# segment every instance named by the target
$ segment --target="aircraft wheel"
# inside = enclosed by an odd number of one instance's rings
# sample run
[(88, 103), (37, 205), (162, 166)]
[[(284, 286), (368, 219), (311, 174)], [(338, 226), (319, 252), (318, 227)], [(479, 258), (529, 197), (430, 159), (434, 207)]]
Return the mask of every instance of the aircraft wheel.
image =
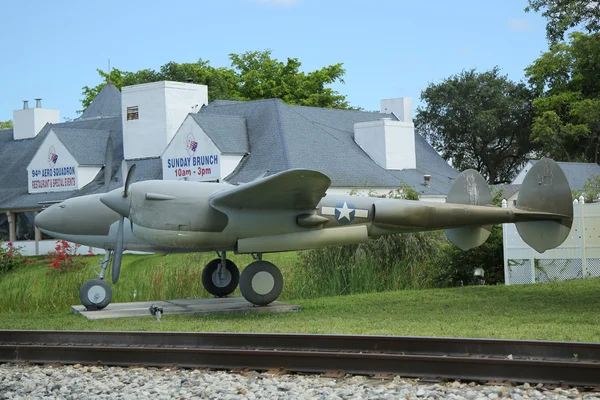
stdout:
[(203, 270), (202, 275), (202, 282), (205, 289), (211, 294), (218, 297), (226, 296), (232, 293), (237, 287), (239, 282), (240, 276), (239, 270), (235, 264), (231, 260), (227, 259), (225, 268), (220, 274), (218, 266), (222, 263), (221, 259), (214, 259), (207, 264)]
[(245, 268), (241, 275), (240, 282), (240, 290), (244, 298), (251, 303), (260, 306), (266, 305), (276, 300), (282, 292), (283, 286), (283, 278), (279, 269), (273, 264), (264, 260), (260, 260), (252, 263)]
[(90, 279), (82, 287), (80, 291), (80, 299), (82, 304), (90, 311), (103, 309), (109, 304), (112, 298), (112, 289), (108, 283), (101, 279)]

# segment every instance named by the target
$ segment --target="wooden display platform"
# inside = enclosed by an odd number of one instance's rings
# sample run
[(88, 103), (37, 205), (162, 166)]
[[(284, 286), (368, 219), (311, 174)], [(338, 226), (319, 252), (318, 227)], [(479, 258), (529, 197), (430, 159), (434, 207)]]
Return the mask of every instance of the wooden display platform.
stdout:
[(82, 315), (91, 320), (114, 318), (136, 317), (151, 316), (149, 309), (153, 305), (163, 308), (163, 315), (166, 316), (176, 314), (191, 314), (195, 315), (212, 314), (245, 313), (278, 312), (292, 312), (301, 310), (301, 306), (289, 304), (277, 301), (263, 307), (256, 306), (248, 302), (242, 297), (227, 297), (221, 298), (182, 299), (178, 300), (134, 302), (128, 303), (111, 303), (105, 309), (97, 311), (87, 311), (84, 306), (80, 305), (71, 306), (72, 312)]

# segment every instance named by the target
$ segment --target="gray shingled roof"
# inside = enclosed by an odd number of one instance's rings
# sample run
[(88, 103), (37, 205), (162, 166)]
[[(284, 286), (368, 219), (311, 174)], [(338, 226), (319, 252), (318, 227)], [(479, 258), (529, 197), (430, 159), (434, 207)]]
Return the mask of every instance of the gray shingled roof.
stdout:
[(246, 128), (246, 121), (245, 117), (221, 115), (199, 114), (190, 114), (196, 122), (211, 139), (222, 153), (235, 154), (248, 154), (248, 136)]
[[(56, 124), (47, 124), (35, 138), (14, 141), (12, 137), (12, 130), (6, 130), (0, 131), (0, 157), (3, 167), (0, 171), (0, 209), (11, 209), (15, 210), (40, 207), (40, 202), (63, 200), (70, 197), (88, 193), (84, 190), (61, 192), (28, 194), (27, 166), (46, 137), (51, 129), (64, 130), (71, 129), (75, 132), (83, 130), (103, 131), (110, 132), (113, 142), (114, 159), (119, 161), (123, 159), (121, 117), (78, 120)], [(96, 151), (100, 153), (103, 161), (106, 145), (106, 140), (98, 149), (91, 148), (87, 151)], [(102, 183), (103, 175), (102, 170), (94, 180)], [(114, 175), (120, 166), (116, 160), (112, 170)], [(81, 138), (81, 142), (86, 142), (86, 138)]]
[[(370, 112), (330, 109), (287, 105), (276, 99), (248, 102), (214, 102), (200, 110), (199, 115), (234, 115), (246, 118), (250, 152), (231, 175), (226, 179), (232, 183), (240, 183), (252, 181), (256, 178), (292, 168), (304, 168), (315, 169), (331, 177), (333, 187), (396, 187), (405, 183), (426, 194), (446, 194), (457, 174), (419, 134), (415, 133), (417, 168), (412, 170), (386, 170), (374, 162), (354, 141), (354, 123), (372, 121), (387, 117), (396, 119), (393, 115), (374, 112)], [(431, 175), (431, 187), (425, 187), (422, 182), (424, 173)]]
[(81, 120), (96, 118), (119, 117), (122, 115), (121, 110), (121, 94), (114, 84), (108, 82), (101, 90), (90, 104), (78, 119)]
[(508, 199), (509, 198), (519, 191), (521, 186), (520, 184), (500, 184), (496, 185), (493, 185), (494, 189), (497, 190), (502, 190), (502, 195), (504, 199)]
[(106, 130), (83, 129), (75, 128), (56, 128), (54, 127), (50, 129), (54, 132), (80, 165), (103, 165), (105, 158), (105, 150), (110, 131)]

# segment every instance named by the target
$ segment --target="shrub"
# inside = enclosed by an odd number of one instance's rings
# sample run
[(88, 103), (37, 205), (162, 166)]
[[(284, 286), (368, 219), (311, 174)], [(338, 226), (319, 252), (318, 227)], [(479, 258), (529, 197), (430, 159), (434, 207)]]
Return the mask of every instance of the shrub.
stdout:
[(28, 260), (22, 256), (21, 252), (22, 246), (14, 246), (12, 242), (8, 242), (4, 246), (0, 241), (0, 275), (15, 269), (24, 262), (28, 262)]
[[(332, 247), (301, 252), (300, 256), (301, 266), (293, 277), (294, 297), (313, 297), (331, 295), (338, 295), (417, 288), (427, 288), (436, 286), (435, 278), (444, 274), (439, 271), (436, 261), (442, 254), (442, 250), (448, 243), (442, 232), (420, 232), (382, 236), (363, 244)], [(385, 197), (403, 199), (418, 200), (418, 193), (409, 185), (402, 185), (397, 189), (389, 192)]]
[[(44, 257), (47, 267), (51, 269), (45, 273), (49, 276), (51, 272), (61, 273), (73, 271), (81, 268), (87, 265), (87, 262), (83, 256), (76, 254), (81, 244), (71, 244), (64, 240), (57, 240), (54, 251), (50, 251), (47, 256)], [(88, 255), (93, 256), (90, 250)]]

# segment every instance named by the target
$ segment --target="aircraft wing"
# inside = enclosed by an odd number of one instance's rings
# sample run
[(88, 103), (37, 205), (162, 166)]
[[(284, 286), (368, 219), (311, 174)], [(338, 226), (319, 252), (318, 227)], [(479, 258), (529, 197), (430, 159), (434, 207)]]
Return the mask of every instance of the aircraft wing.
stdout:
[(221, 206), (233, 208), (260, 209), (314, 209), (325, 194), (331, 183), (330, 179), (325, 175), (317, 171), (298, 169), (294, 169), (281, 172), (265, 178), (238, 186), (228, 190), (216, 193), (210, 198), (210, 204), (216, 208)]

